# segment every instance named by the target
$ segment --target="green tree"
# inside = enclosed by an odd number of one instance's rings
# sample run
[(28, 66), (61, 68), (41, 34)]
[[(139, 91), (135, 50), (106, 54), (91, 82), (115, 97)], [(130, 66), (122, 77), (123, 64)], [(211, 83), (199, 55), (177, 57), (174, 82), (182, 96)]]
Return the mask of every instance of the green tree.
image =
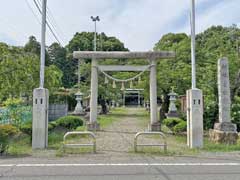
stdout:
[[(229, 70), (230, 72), (231, 89), (232, 95), (232, 101), (234, 96), (239, 95), (240, 77), (239, 69), (240, 67), (236, 41), (238, 40), (240, 30), (234, 26), (230, 27), (214, 26), (201, 33), (196, 36), (196, 53), (197, 87), (203, 90), (204, 98), (204, 126), (206, 129), (212, 127), (217, 118), (218, 113), (217, 80), (217, 60), (221, 57), (225, 56), (228, 57), (230, 66)], [(176, 58), (174, 59), (160, 61), (158, 65), (158, 79), (159, 95), (162, 94), (166, 97), (172, 86), (173, 86), (178, 94), (185, 94), (187, 89), (191, 88), (191, 64), (190, 38), (185, 34), (174, 34), (170, 33), (162, 37), (159, 42), (155, 45), (154, 50), (171, 50), (176, 52)]]

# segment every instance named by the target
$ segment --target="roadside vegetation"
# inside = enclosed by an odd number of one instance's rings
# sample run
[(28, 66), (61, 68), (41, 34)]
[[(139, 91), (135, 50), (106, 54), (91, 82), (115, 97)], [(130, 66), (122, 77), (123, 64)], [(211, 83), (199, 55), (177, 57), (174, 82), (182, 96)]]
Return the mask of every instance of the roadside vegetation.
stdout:
[[(229, 66), (231, 90), (231, 112), (232, 122), (236, 124), (239, 132), (240, 128), (240, 47), (239, 49), (240, 29), (235, 25), (227, 27), (219, 26), (213, 26), (196, 36), (196, 64), (198, 87), (203, 90), (204, 98), (204, 115), (205, 145), (203, 149), (199, 149), (191, 150), (186, 147), (186, 118), (184, 115), (177, 119), (161, 119), (162, 123), (162, 129), (167, 135), (169, 146), (169, 153), (178, 154), (213, 152), (239, 151), (239, 141), (237, 145), (222, 145), (214, 144), (208, 141), (207, 133), (213, 126), (217, 118), (218, 114), (217, 73), (217, 59), (224, 56), (228, 57), (229, 61)], [(22, 47), (11, 46), (4, 43), (0, 43), (0, 153), (3, 155), (7, 153), (14, 155), (27, 155), (32, 154), (31, 146), (32, 122), (32, 93), (34, 88), (38, 87), (40, 63), (40, 44), (35, 37), (31, 36), (26, 44)], [(80, 89), (86, 99), (90, 94), (90, 73), (91, 65), (89, 59), (83, 60), (80, 67), (81, 81), (80, 88), (77, 84), (78, 72), (77, 66), (78, 62), (72, 55), (73, 51), (91, 51), (94, 34), (93, 32), (77, 32), (65, 47), (61, 47), (58, 43), (51, 44), (46, 50), (46, 60), (45, 87), (50, 91), (50, 103), (68, 102), (69, 110), (72, 111), (76, 103), (74, 94)], [(173, 89), (179, 95), (184, 95), (191, 85), (190, 46), (190, 38), (187, 34), (181, 33), (177, 34), (169, 33), (156, 40), (156, 43), (153, 48), (154, 51), (176, 51), (176, 57), (172, 59), (163, 59), (157, 63), (157, 68), (158, 98), (162, 106), (164, 113), (167, 113), (169, 104), (169, 92)], [(83, 132), (86, 128), (84, 119), (70, 116), (66, 116), (48, 124), (49, 132), (49, 149), (55, 150), (60, 148), (63, 135), (66, 131), (78, 130)], [(99, 74), (99, 92), (98, 96), (100, 102), (110, 102), (113, 100), (121, 105), (121, 100), (122, 96), (121, 85), (117, 83), (115, 89), (112, 85), (113, 82), (105, 83), (105, 77)], [(120, 40), (115, 37), (107, 36), (105, 33), (97, 34), (97, 39), (101, 41), (101, 46), (97, 45), (97, 50), (106, 51), (129, 51)], [(99, 116), (100, 127), (105, 128), (121, 118), (124, 114), (125, 110), (121, 108), (113, 110), (110, 114)], [(149, 100), (149, 75), (146, 71), (138, 81), (134, 81), (130, 84), (126, 83), (125, 87), (130, 85), (134, 88), (139, 88), (144, 89), (144, 99)], [(106, 59), (98, 63), (109, 65), (115, 64), (138, 65), (146, 65), (148, 61), (142, 61), (134, 60), (130, 61)], [(134, 77), (137, 74), (133, 72), (115, 72), (110, 75), (116, 78), (123, 79)], [(149, 118), (147, 112), (139, 112), (138, 118), (141, 126), (148, 127)], [(178, 102), (178, 110), (181, 103)]]

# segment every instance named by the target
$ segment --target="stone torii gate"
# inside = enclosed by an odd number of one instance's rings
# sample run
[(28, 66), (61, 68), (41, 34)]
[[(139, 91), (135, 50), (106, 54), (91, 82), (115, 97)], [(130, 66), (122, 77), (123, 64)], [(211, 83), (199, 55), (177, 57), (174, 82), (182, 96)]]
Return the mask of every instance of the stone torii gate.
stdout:
[(157, 116), (157, 72), (156, 67), (158, 59), (175, 58), (175, 53), (170, 51), (161, 51), (151, 52), (153, 51), (145, 52), (116, 52), (84, 51), (73, 51), (73, 57), (80, 60), (83, 59), (92, 59), (91, 72), (91, 85), (90, 108), (90, 120), (88, 126), (88, 130), (99, 130), (99, 125), (97, 121), (97, 110), (98, 88), (98, 68), (110, 71), (143, 71), (147, 66), (136, 66), (122, 65), (108, 66), (109, 65), (102, 66), (104, 65), (99, 66), (98, 61), (102, 59), (148, 59), (150, 63), (149, 65), (150, 73), (150, 118), (151, 120), (149, 126), (149, 130), (154, 131), (159, 131), (160, 127)]

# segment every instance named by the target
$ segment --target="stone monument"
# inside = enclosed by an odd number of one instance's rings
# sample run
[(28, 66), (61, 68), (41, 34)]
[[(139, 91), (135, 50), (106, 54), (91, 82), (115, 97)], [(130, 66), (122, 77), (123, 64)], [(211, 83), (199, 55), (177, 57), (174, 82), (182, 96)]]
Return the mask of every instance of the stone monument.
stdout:
[(219, 108), (219, 122), (215, 123), (214, 125), (214, 129), (209, 131), (210, 139), (214, 142), (219, 143), (232, 144), (236, 144), (237, 140), (238, 137), (236, 124), (231, 123), (231, 106), (230, 91), (229, 72), (228, 63), (228, 59), (226, 58), (222, 58), (218, 60), (218, 88)]

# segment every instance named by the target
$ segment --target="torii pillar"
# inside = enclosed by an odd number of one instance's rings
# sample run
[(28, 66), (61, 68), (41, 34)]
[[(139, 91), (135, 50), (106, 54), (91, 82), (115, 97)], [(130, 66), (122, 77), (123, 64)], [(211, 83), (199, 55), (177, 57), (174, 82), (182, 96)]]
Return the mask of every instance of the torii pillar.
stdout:
[(156, 59), (150, 59), (150, 66), (151, 64), (150, 71), (150, 121), (149, 130), (152, 131), (160, 131), (161, 126), (159, 120), (158, 122), (157, 113), (157, 73), (156, 66), (157, 64)]
[(91, 131), (95, 131), (100, 129), (99, 123), (97, 122), (98, 106), (98, 68), (97, 70), (98, 63), (96, 59), (94, 58), (92, 58), (91, 73), (91, 87), (90, 110), (90, 118), (88, 123), (87, 124), (87, 129)]

